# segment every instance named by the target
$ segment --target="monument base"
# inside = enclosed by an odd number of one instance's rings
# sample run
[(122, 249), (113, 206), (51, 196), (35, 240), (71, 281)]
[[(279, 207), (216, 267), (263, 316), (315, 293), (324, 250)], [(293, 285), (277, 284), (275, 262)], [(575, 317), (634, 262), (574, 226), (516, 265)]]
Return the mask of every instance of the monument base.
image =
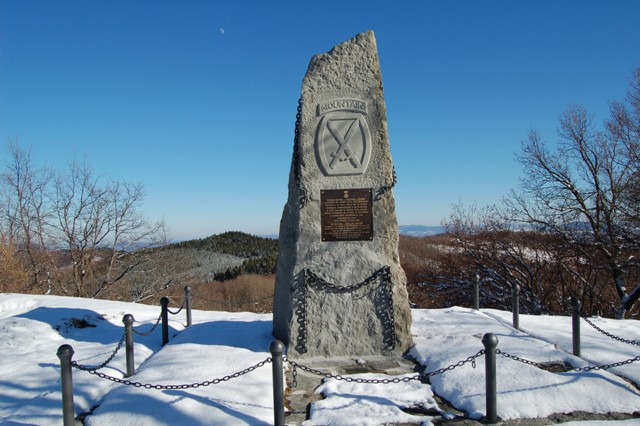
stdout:
[[(311, 358), (305, 360), (304, 366), (329, 374), (342, 376), (350, 374), (371, 373), (387, 374), (391, 380), (396, 376), (413, 373), (420, 366), (413, 361), (399, 356), (367, 356), (369, 357), (355, 358), (341, 357), (329, 359), (325, 358)], [(298, 368), (294, 376), (292, 369), (288, 369), (285, 374), (286, 381), (289, 387), (286, 397), (286, 405), (289, 409), (286, 415), (286, 424), (300, 424), (307, 420), (309, 415), (309, 404), (323, 399), (322, 395), (315, 392), (316, 388), (323, 382), (323, 377)], [(292, 386), (295, 379), (296, 387)]]

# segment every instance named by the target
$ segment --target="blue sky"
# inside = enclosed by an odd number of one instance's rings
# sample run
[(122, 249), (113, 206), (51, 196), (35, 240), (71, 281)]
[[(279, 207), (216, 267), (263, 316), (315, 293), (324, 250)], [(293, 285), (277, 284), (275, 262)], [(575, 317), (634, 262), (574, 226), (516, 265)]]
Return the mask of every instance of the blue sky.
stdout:
[(62, 169), (71, 157), (85, 157), (98, 175), (145, 184), (145, 212), (152, 219), (165, 218), (175, 239), (199, 238), (231, 229), (260, 234), (276, 233), (286, 197), (296, 108), (303, 77), (311, 57), (367, 29), (376, 33), (386, 100), (391, 150), (398, 177), (395, 193), (399, 224), (437, 225), (449, 214), (453, 203), (493, 203), (517, 185), (522, 170), (513, 157), (532, 128), (553, 142), (558, 117), (570, 104), (583, 104), (599, 122), (606, 117), (609, 101), (625, 96), (633, 70), (640, 65), (640, 1), (279, 1), (44, 1), (0, 0), (0, 156), (6, 156), (5, 142), (18, 139), (24, 146), (30, 146), (37, 161)]

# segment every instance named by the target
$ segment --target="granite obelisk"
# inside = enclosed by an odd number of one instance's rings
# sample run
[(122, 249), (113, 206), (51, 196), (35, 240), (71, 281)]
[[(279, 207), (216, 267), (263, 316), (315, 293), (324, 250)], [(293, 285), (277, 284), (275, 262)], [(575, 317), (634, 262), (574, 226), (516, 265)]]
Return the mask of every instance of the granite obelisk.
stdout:
[(395, 173), (389, 147), (385, 104), (376, 41), (370, 30), (336, 46), (331, 51), (312, 57), (303, 81), (295, 132), (294, 150), (290, 172), (287, 203), (284, 208), (280, 227), (273, 328), (274, 335), (287, 344), (289, 356), (320, 357), (400, 354), (411, 346), (411, 315), (406, 288), (406, 278), (399, 262), (398, 247), (398, 229), (393, 192)]

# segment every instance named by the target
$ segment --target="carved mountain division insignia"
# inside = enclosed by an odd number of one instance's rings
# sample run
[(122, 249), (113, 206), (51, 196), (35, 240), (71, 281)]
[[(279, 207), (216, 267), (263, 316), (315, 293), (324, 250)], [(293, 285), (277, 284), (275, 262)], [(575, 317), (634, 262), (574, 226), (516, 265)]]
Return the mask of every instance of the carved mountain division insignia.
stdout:
[(371, 154), (370, 132), (365, 115), (367, 111), (367, 102), (355, 99), (339, 99), (318, 104), (318, 115), (322, 117), (317, 128), (315, 145), (316, 157), (320, 168), (326, 176), (353, 175), (359, 175), (365, 172), (369, 162)]

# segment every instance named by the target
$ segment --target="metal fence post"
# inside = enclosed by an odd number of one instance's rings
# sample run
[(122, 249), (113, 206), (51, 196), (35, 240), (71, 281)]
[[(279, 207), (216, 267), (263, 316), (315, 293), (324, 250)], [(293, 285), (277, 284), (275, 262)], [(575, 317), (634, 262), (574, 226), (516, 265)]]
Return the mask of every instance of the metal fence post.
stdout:
[(515, 283), (512, 287), (512, 302), (513, 322), (513, 326), (515, 329), (520, 330), (519, 323), (519, 294), (520, 288), (519, 284)]
[(169, 340), (168, 331), (168, 307), (169, 299), (166, 297), (162, 297), (160, 301), (161, 303), (162, 335), (162, 344), (163, 346), (167, 344)]
[(497, 415), (497, 394), (496, 371), (496, 348), (498, 344), (498, 340), (494, 333), (487, 333), (482, 337), (482, 342), (485, 348), (485, 363), (486, 385), (486, 415), (483, 420), (487, 423), (494, 424), (500, 421)]
[(283, 369), (283, 354), (285, 347), (283, 343), (278, 340), (274, 340), (270, 346), (270, 350), (272, 357), (273, 388), (274, 406), (274, 426), (284, 426), (284, 392)]
[(189, 286), (184, 287), (185, 293), (185, 307), (186, 311), (187, 327), (191, 326), (192, 324), (191, 307), (191, 287)]
[(74, 351), (70, 345), (64, 344), (59, 347), (57, 351), (57, 355), (60, 360), (61, 372), (62, 405), (63, 413), (63, 426), (75, 426), (75, 420), (73, 394), (72, 371), (71, 361)]
[(478, 310), (480, 309), (479, 304), (479, 290), (480, 276), (476, 273), (475, 278), (473, 285), (473, 308), (474, 310)]
[(135, 320), (132, 314), (125, 314), (122, 321), (125, 325), (126, 359), (126, 377), (130, 377), (135, 374), (134, 353), (133, 330), (133, 324)]
[(573, 296), (571, 297), (572, 315), (573, 355), (580, 357), (581, 355), (581, 345), (580, 324), (580, 320), (581, 302), (577, 297)]

